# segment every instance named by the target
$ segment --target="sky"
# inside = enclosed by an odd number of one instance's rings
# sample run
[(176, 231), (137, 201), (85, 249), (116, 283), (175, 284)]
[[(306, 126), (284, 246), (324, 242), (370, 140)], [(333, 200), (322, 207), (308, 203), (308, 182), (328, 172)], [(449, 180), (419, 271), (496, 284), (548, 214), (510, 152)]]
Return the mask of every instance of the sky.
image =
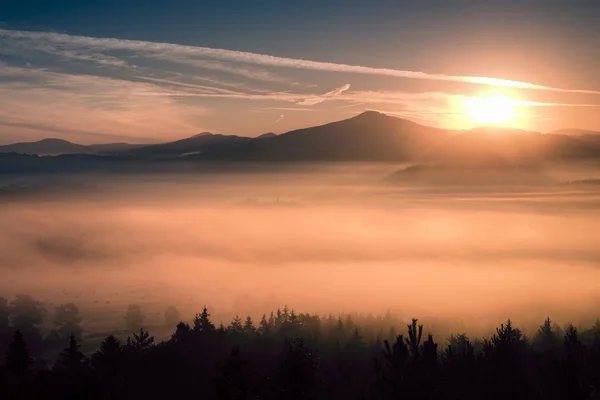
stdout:
[(596, 0), (447, 1), (357, 0), (213, 0), (192, 1), (160, 0), (114, 0), (90, 1), (4, 0), (0, 17), (0, 144), (56, 137), (84, 144), (114, 142), (151, 143), (178, 139), (202, 132), (255, 136), (268, 132), (279, 133), (347, 118), (371, 109), (424, 124), (451, 129), (467, 129), (495, 119), (512, 127), (543, 132), (571, 128), (600, 131), (600, 2)]

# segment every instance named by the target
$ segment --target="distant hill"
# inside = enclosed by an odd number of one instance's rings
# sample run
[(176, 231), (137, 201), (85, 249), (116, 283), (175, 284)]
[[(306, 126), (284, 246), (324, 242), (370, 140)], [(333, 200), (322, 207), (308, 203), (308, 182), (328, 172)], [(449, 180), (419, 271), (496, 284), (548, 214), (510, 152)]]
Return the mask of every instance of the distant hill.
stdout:
[(67, 154), (86, 153), (90, 151), (86, 146), (72, 143), (65, 140), (53, 138), (49, 138), (34, 142), (26, 142), (11, 144), (10, 145), (0, 146), (0, 153), (19, 153), (26, 154), (49, 155)]
[(106, 144), (97, 144), (85, 146), (95, 154), (117, 154), (125, 152), (143, 147), (148, 146), (143, 144), (116, 143), (110, 143)]
[[(446, 130), (428, 126), (376, 112), (369, 111), (348, 119), (280, 134), (267, 133), (254, 138), (205, 132), (176, 141), (151, 145), (141, 145), (118, 143), (84, 146), (59, 139), (47, 139), (37, 142), (0, 146), (0, 153), (13, 153), (10, 157), (3, 157), (4, 167), (0, 169), (11, 171), (39, 169), (43, 171), (92, 168), (103, 169), (110, 165), (138, 169), (159, 167), (146, 161), (160, 161), (160, 168), (170, 161), (219, 163), (228, 162), (246, 163), (251, 162), (406, 162), (430, 165), (443, 165), (447, 168), (469, 168), (474, 167), (515, 168), (528, 167), (548, 162), (600, 160), (600, 135), (584, 133), (578, 135), (555, 133), (547, 134), (500, 127), (482, 127), (469, 130)], [(18, 157), (19, 153), (42, 155), (62, 155), (55, 159)], [(430, 175), (432, 171), (416, 170), (406, 172), (415, 176), (423, 173)], [(403, 179), (409, 175), (402, 173)]]
[(93, 154), (118, 153), (128, 151), (145, 145), (140, 145), (124, 143), (115, 143), (87, 145), (76, 144), (62, 139), (50, 138), (34, 142), (25, 142), (12, 144), (8, 145), (0, 146), (0, 153), (11, 153), (30, 154), (43, 155), (84, 154)]
[(551, 132), (551, 134), (556, 135), (576, 136), (593, 135), (600, 135), (600, 131), (594, 131), (578, 129), (561, 129), (563, 130), (558, 130)]
[(250, 141), (224, 154), (218, 155), (227, 159), (242, 160), (290, 161), (396, 161), (405, 160), (422, 151), (433, 143), (449, 135), (451, 131), (420, 125), (410, 121), (388, 116), (377, 112), (369, 111), (352, 118), (319, 126), (297, 130), (270, 137), (266, 140), (258, 140)]
[(203, 156), (222, 152), (231, 148), (253, 140), (252, 138), (229, 135), (214, 134), (206, 132), (188, 138), (166, 143), (146, 146), (129, 151), (128, 154), (140, 156), (161, 157), (178, 157), (194, 155), (201, 155)]
[(459, 133), (445, 138), (428, 148), (421, 159), (427, 161), (443, 161), (443, 162), (463, 165), (485, 163), (491, 160), (501, 161), (511, 165), (521, 165), (554, 160), (582, 160), (600, 157), (600, 136), (585, 135), (581, 136), (571, 136), (555, 134), (543, 134), (535, 132), (510, 129), (496, 128), (488, 129), (480, 128)]
[(260, 136), (257, 137), (257, 139), (264, 139), (271, 138), (277, 136), (277, 134), (271, 132), (260, 135)]

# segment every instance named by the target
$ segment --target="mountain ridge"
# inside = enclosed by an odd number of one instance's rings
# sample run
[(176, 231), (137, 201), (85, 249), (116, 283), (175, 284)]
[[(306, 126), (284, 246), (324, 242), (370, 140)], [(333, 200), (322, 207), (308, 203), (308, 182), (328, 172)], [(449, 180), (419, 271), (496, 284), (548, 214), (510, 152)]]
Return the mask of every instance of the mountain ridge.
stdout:
[(219, 134), (204, 132), (174, 141), (150, 145), (122, 143), (102, 144), (85, 146), (54, 138), (49, 138), (36, 142), (17, 143), (0, 147), (0, 153), (19, 153), (45, 155), (89, 155), (112, 156), (122, 160), (134, 160), (140, 158), (169, 160), (174, 159), (220, 161), (368, 161), (469, 163), (473, 165), (495, 159), (513, 164), (525, 161), (535, 162), (547, 159), (581, 159), (600, 158), (600, 135), (585, 134), (573, 135), (558, 133), (544, 133), (501, 127), (478, 127), (467, 130), (451, 130), (433, 127), (374, 111), (366, 111), (350, 118), (310, 127), (298, 129), (280, 134), (268, 133), (255, 137)]

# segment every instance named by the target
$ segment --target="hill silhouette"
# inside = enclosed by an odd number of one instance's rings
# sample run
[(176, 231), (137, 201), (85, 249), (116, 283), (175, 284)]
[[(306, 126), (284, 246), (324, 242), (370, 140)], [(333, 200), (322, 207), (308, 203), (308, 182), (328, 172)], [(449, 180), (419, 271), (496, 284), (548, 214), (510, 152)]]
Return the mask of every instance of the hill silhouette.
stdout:
[(368, 111), (352, 118), (319, 126), (296, 130), (259, 141), (251, 141), (228, 152), (226, 158), (240, 160), (297, 161), (397, 161), (409, 159), (445, 136), (449, 135), (451, 131), (420, 125), (410, 121), (389, 116), (373, 111)]
[(0, 153), (16, 153), (25, 154), (48, 155), (79, 154), (94, 154), (119, 153), (131, 150), (145, 145), (122, 143), (114, 143), (86, 145), (77, 144), (62, 139), (52, 138), (48, 138), (33, 142), (23, 142), (0, 146)]
[(48, 138), (35, 142), (25, 142), (10, 144), (11, 145), (0, 146), (0, 153), (20, 153), (27, 154), (50, 155), (84, 153), (90, 152), (86, 146), (72, 143), (62, 139), (52, 138)]
[[(85, 146), (58, 139), (48, 139), (31, 143), (18, 143), (0, 147), (0, 153), (14, 153), (9, 157), (3, 157), (4, 166), (0, 171), (15, 171), (24, 167), (28, 170), (51, 170), (57, 168), (68, 170), (76, 162), (76, 169), (93, 168), (88, 164), (93, 163), (95, 168), (102, 168), (112, 163), (134, 165), (136, 160), (145, 159), (137, 166), (148, 165), (148, 160), (197, 162), (201, 161), (224, 162), (407, 162), (453, 166), (524, 166), (550, 162), (595, 160), (600, 158), (600, 136), (584, 131), (580, 134), (551, 133), (547, 134), (500, 127), (480, 127), (469, 130), (447, 130), (419, 124), (373, 111), (367, 111), (352, 118), (280, 134), (267, 133), (254, 138), (205, 132), (186, 138), (171, 142), (149, 145), (119, 143)], [(60, 155), (56, 160), (19, 157), (17, 153), (44, 155)], [(104, 157), (109, 157), (111, 162), (105, 162)]]
[(195, 154), (204, 155), (222, 152), (231, 148), (252, 140), (253, 138), (230, 135), (222, 135), (205, 132), (191, 137), (171, 142), (160, 144), (147, 146), (132, 150), (128, 153), (132, 155), (159, 157), (178, 157)]

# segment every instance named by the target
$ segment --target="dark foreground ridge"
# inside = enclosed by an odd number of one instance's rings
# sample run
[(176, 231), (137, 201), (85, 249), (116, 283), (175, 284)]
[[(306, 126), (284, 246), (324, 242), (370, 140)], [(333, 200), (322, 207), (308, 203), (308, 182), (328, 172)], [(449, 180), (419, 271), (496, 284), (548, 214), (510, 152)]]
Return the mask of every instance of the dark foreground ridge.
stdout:
[[(438, 342), (415, 319), (397, 332), (392, 325), (384, 331), (386, 317), (320, 317), (296, 312), (287, 308), (263, 316), (258, 323), (237, 317), (227, 326), (215, 326), (206, 307), (194, 317), (192, 325), (179, 321), (179, 312), (172, 306), (165, 311), (165, 326), (153, 329), (172, 333), (160, 342), (143, 327), (143, 314), (138, 306), (131, 304), (126, 314), (127, 335), (123, 341), (118, 334), (108, 334), (87, 357), (79, 347), (82, 340), (81, 318), (77, 305), (67, 304), (56, 307), (53, 322), (55, 329), (44, 339), (39, 329), (45, 314), (44, 306), (27, 296), (21, 295), (9, 304), (5, 298), (0, 298), (0, 343), (6, 356), (0, 369), (0, 399), (166, 399), (189, 398), (212, 399), (559, 399), (595, 399), (600, 385), (600, 320), (592, 328), (581, 331), (570, 325), (563, 331), (547, 319), (532, 338), (528, 338), (509, 321), (499, 327), (491, 338), (470, 340), (465, 334), (453, 335), (446, 341)], [(49, 348), (58, 346), (64, 348), (52, 362), (45, 361)], [(90, 334), (82, 342), (93, 340)]]

